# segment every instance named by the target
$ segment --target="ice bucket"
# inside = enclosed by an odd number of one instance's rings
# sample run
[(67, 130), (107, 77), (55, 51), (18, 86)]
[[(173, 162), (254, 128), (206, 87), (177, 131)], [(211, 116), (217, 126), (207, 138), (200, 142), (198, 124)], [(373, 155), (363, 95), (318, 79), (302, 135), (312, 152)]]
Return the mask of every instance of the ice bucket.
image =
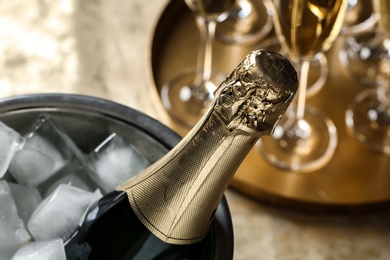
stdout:
[[(23, 134), (39, 114), (46, 113), (59, 124), (60, 124), (81, 150), (87, 153), (94, 149), (96, 144), (103, 140), (112, 132), (118, 133), (133, 143), (140, 151), (146, 155), (150, 161), (155, 161), (176, 145), (181, 140), (180, 136), (161, 123), (138, 111), (111, 101), (88, 96), (68, 94), (33, 94), (11, 97), (0, 100), (0, 120), (4, 123)], [(215, 259), (233, 259), (233, 232), (230, 212), (225, 198), (223, 198), (215, 215), (214, 227), (215, 231)]]

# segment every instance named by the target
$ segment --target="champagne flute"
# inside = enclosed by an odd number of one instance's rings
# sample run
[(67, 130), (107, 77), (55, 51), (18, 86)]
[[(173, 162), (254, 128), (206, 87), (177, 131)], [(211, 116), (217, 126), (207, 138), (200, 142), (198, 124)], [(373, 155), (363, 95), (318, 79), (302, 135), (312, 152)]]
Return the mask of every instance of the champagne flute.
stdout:
[[(348, 4), (344, 22), (343, 26), (340, 32), (341, 35), (346, 36), (354, 34), (360, 32), (367, 31), (374, 27), (376, 20), (375, 16), (371, 15), (362, 21), (360, 22), (356, 22), (363, 11), (367, 6), (367, 2), (363, 2), (360, 0), (348, 0)], [(327, 57), (321, 53), (318, 55), (318, 59), (311, 60), (311, 64), (309, 74), (307, 89), (306, 93), (307, 97), (311, 97), (320, 91), (325, 84), (329, 74), (329, 69), (328, 64)], [(267, 39), (260, 43), (260, 48), (270, 49), (279, 52), (283, 55), (288, 55), (288, 51), (281, 45), (276, 37)], [(292, 63), (296, 65), (297, 63), (293, 57)], [(368, 7), (371, 8), (371, 3)]]
[(273, 21), (272, 17), (274, 12), (273, 6), (271, 0), (236, 0), (236, 1), (227, 19), (218, 25), (216, 31), (216, 37), (220, 40), (227, 43), (240, 44), (259, 42), (270, 33), (273, 27)]
[[(383, 66), (381, 66), (382, 56), (386, 54), (387, 50), (383, 45), (382, 33), (378, 29), (377, 23), (378, 17), (373, 10), (369, 18), (357, 25), (344, 26), (342, 33), (346, 36), (345, 43), (339, 54), (342, 64), (346, 67), (353, 77), (363, 84), (368, 86), (375, 87), (381, 84), (384, 79), (379, 79), (378, 76), (383, 75)], [(360, 1), (354, 0), (358, 3), (355, 5), (361, 8), (368, 8), (370, 12), (373, 7), (373, 2), (369, 1)], [(353, 11), (356, 7), (352, 7)]]
[(373, 29), (375, 30), (360, 33), (346, 38), (345, 45), (340, 52), (340, 59), (343, 65), (347, 68), (351, 75), (361, 83), (367, 86), (374, 87), (383, 84), (386, 78), (379, 78), (385, 74), (385, 68), (382, 57), (387, 55), (387, 51), (382, 38), (382, 34), (379, 30), (378, 25)]
[(216, 24), (227, 18), (235, 0), (185, 0), (186, 4), (195, 15), (197, 25), (200, 31), (200, 41), (199, 45), (197, 65), (195, 69), (190, 68), (183, 71), (174, 77), (162, 86), (161, 93), (161, 98), (164, 106), (171, 116), (179, 122), (190, 128), (196, 124), (208, 108), (213, 100), (213, 93), (218, 85), (226, 76), (222, 73), (212, 69), (212, 46), (215, 35)]
[(329, 49), (339, 34), (344, 21), (348, 0), (291, 0), (287, 1), (281, 0), (274, 0), (275, 13), (274, 20), (276, 32), (281, 42), (288, 50), (290, 55), (297, 58), (299, 62), (299, 92), (294, 104), (277, 127), (272, 137), (261, 140), (259, 149), (265, 160), (278, 167), (290, 170), (312, 170), (322, 166), (329, 161), (333, 154), (337, 145), (337, 131), (335, 125), (326, 115), (315, 108), (305, 105), (308, 73), (311, 60), (321, 53)]
[(378, 61), (384, 69), (377, 73), (382, 74), (380, 82), (376, 89), (367, 89), (358, 94), (347, 110), (346, 117), (346, 122), (350, 133), (354, 136), (361, 142), (372, 149), (386, 154), (390, 154), (390, 2), (387, 0), (375, 0), (373, 3), (375, 12), (378, 16), (378, 37), (381, 36), (381, 44), (386, 50)]

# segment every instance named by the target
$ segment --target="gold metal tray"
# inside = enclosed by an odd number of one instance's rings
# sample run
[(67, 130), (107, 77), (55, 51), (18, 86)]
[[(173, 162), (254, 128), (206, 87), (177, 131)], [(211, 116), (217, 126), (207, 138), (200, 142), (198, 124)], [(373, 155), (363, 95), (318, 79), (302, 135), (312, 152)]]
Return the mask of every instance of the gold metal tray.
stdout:
[[(328, 165), (316, 171), (303, 173), (286, 171), (276, 168), (264, 162), (255, 146), (244, 161), (233, 178), (230, 187), (258, 200), (312, 212), (350, 212), (363, 211), (386, 207), (390, 206), (390, 157), (369, 151), (348, 134), (345, 125), (345, 112), (348, 105), (359, 91), (365, 88), (350, 76), (347, 70), (340, 62), (338, 53), (344, 42), (344, 38), (340, 37), (331, 50), (326, 53), (329, 65), (329, 77), (324, 87), (316, 94), (308, 99), (308, 103), (313, 105), (329, 115), (337, 127), (339, 138), (338, 146), (333, 158)], [(199, 38), (193, 16), (181, 0), (171, 0), (162, 14), (156, 27), (152, 45), (151, 63), (154, 80), (158, 91), (165, 82), (181, 70), (195, 65)], [(214, 45), (214, 55), (213, 66), (221, 71), (228, 73), (252, 50), (261, 48), (261, 44), (234, 45), (216, 41)], [(184, 135), (187, 130), (172, 122), (171, 128)]]

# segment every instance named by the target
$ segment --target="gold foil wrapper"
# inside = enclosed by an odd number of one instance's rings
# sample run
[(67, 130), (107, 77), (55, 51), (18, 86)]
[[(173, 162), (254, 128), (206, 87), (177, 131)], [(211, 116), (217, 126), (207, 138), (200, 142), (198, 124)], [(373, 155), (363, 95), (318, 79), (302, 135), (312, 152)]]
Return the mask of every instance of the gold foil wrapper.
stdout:
[(240, 164), (252, 147), (261, 136), (271, 134), (274, 128), (287, 108), (297, 90), (297, 78), (296, 73), (292, 66), (285, 58), (278, 54), (270, 51), (262, 50), (250, 53), (220, 86), (216, 91), (214, 103), (208, 112), (178, 145), (162, 158), (143, 172), (117, 188), (127, 193), (130, 205), (142, 223), (154, 234), (167, 243), (180, 244), (191, 244), (199, 241), (206, 236), (212, 223), (214, 214), (221, 199), (233, 175)]

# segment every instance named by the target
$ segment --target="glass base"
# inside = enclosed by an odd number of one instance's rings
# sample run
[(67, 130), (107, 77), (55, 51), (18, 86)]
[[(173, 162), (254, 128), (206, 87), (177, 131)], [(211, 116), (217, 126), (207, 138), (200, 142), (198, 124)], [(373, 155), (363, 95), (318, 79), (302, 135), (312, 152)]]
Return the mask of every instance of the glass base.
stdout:
[(328, 117), (313, 107), (307, 106), (305, 109), (305, 114), (303, 120), (296, 121), (290, 118), (288, 113), (284, 116), (279, 124), (276, 128), (272, 136), (262, 137), (259, 143), (259, 150), (262, 157), (269, 163), (277, 167), (288, 170), (301, 171), (310, 171), (318, 169), (328, 163), (336, 149), (338, 140), (336, 127)]
[(388, 52), (384, 46), (382, 40), (375, 34), (377, 33), (371, 31), (350, 37), (347, 38), (344, 47), (340, 52), (339, 56), (342, 63), (349, 71), (351, 75), (364, 85), (375, 87), (381, 85), (387, 80), (388, 66), (386, 63), (386, 57), (388, 56)]
[[(320, 91), (326, 82), (328, 78), (329, 72), (328, 62), (327, 57), (323, 54), (319, 54), (317, 59), (310, 62), (310, 65), (308, 77), (308, 85), (307, 89), (306, 96), (309, 97), (313, 96)], [(272, 50), (281, 54), (287, 57), (287, 50), (283, 49), (277, 37), (273, 37), (263, 41), (258, 47), (260, 49), (267, 49)], [(290, 59), (293, 64), (296, 68), (298, 67), (297, 63)]]
[(390, 154), (390, 100), (386, 100), (382, 102), (377, 89), (369, 89), (360, 93), (350, 105), (346, 113), (346, 121), (349, 133), (362, 143), (367, 147), (372, 150), (387, 154)]
[(216, 31), (216, 38), (221, 41), (228, 43), (232, 43), (241, 44), (259, 41), (269, 34), (273, 27), (273, 21), (272, 17), (274, 12), (272, 2), (268, 0), (261, 1), (245, 0), (238, 0), (231, 13), (226, 20), (218, 24)]
[(196, 77), (196, 68), (191, 68), (184, 71), (180, 74), (171, 79), (171, 80), (162, 86), (160, 95), (161, 95), (162, 102), (167, 111), (173, 119), (180, 123), (187, 128), (192, 128), (208, 110), (213, 101), (213, 93), (222, 81), (226, 79), (226, 75), (220, 72), (213, 71), (211, 75), (210, 81), (204, 82), (202, 87), (196, 86), (194, 80)]

